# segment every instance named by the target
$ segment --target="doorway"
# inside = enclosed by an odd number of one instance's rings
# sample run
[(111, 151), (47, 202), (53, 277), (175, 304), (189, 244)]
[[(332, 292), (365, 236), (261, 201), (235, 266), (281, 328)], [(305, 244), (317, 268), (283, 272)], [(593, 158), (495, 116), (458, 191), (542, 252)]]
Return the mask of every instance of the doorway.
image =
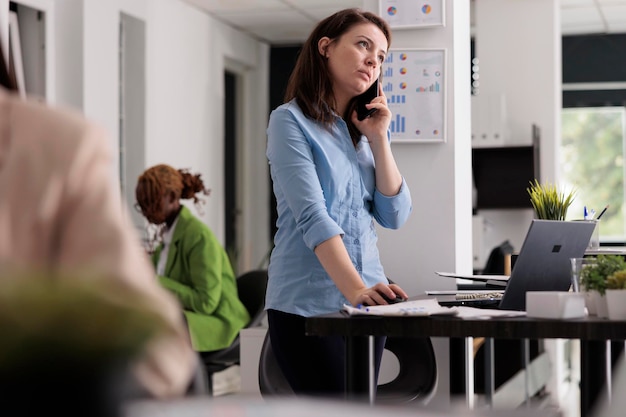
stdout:
[(224, 101), (224, 185), (225, 241), (224, 245), (234, 271), (237, 276), (238, 258), (239, 254), (237, 234), (238, 236), (238, 229), (237, 225), (240, 212), (238, 207), (237, 194), (237, 186), (238, 182), (237, 173), (237, 117), (238, 77), (236, 73), (226, 70), (224, 74), (224, 84), (225, 88)]

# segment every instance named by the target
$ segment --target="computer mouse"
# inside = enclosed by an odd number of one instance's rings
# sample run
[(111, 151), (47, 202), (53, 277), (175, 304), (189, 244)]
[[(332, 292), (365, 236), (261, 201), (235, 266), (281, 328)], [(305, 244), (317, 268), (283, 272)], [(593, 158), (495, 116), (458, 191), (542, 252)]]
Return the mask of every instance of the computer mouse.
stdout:
[(399, 295), (396, 295), (396, 297), (392, 299), (388, 298), (386, 295), (381, 293), (380, 295), (382, 296), (385, 301), (389, 304), (393, 304), (406, 301), (406, 300)]

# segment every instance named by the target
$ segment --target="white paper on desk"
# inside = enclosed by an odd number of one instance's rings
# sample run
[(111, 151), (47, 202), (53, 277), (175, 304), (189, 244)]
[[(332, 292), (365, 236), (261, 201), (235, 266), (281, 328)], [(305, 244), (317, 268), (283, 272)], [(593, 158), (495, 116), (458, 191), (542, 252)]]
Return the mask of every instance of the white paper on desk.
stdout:
[(388, 316), (413, 316), (448, 315), (455, 315), (457, 307), (446, 307), (440, 306), (436, 299), (424, 299), (418, 300), (406, 301), (394, 304), (386, 305), (368, 306), (358, 308), (345, 304), (342, 309), (351, 315), (365, 315)]
[(509, 277), (508, 275), (490, 275), (460, 274), (448, 272), (434, 272), (438, 275), (444, 277), (465, 279), (477, 281), (508, 281)]
[(463, 306), (457, 306), (457, 317), (464, 319), (487, 319), (501, 317), (522, 317), (526, 316), (526, 312), (524, 311), (500, 310), (498, 309), (492, 309), (478, 308)]
[(503, 290), (488, 289), (490, 290), (426, 290), (425, 293), (427, 295), (451, 295), (472, 294), (487, 294), (498, 293), (502, 295), (505, 291)]

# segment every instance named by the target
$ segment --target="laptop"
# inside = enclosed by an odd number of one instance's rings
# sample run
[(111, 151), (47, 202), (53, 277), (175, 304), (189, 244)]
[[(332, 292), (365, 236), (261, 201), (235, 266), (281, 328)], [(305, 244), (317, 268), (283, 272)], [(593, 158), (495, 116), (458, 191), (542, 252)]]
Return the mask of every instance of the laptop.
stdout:
[(501, 299), (494, 297), (486, 299), (482, 297), (475, 299), (459, 299), (455, 296), (437, 297), (440, 305), (448, 306), (459, 305), (487, 308), (524, 311), (526, 307), (526, 291), (568, 291), (571, 283), (570, 272), (570, 258), (583, 257), (595, 227), (594, 221), (561, 221), (533, 219), (531, 223), (523, 244), (512, 269)]

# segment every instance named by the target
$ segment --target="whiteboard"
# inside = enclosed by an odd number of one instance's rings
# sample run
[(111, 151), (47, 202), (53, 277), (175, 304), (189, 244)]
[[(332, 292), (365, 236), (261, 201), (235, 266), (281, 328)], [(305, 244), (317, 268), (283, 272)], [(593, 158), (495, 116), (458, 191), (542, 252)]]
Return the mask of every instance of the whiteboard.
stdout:
[(392, 142), (446, 142), (446, 49), (390, 49), (383, 67), (381, 80), (389, 109), (393, 112), (389, 130)]

